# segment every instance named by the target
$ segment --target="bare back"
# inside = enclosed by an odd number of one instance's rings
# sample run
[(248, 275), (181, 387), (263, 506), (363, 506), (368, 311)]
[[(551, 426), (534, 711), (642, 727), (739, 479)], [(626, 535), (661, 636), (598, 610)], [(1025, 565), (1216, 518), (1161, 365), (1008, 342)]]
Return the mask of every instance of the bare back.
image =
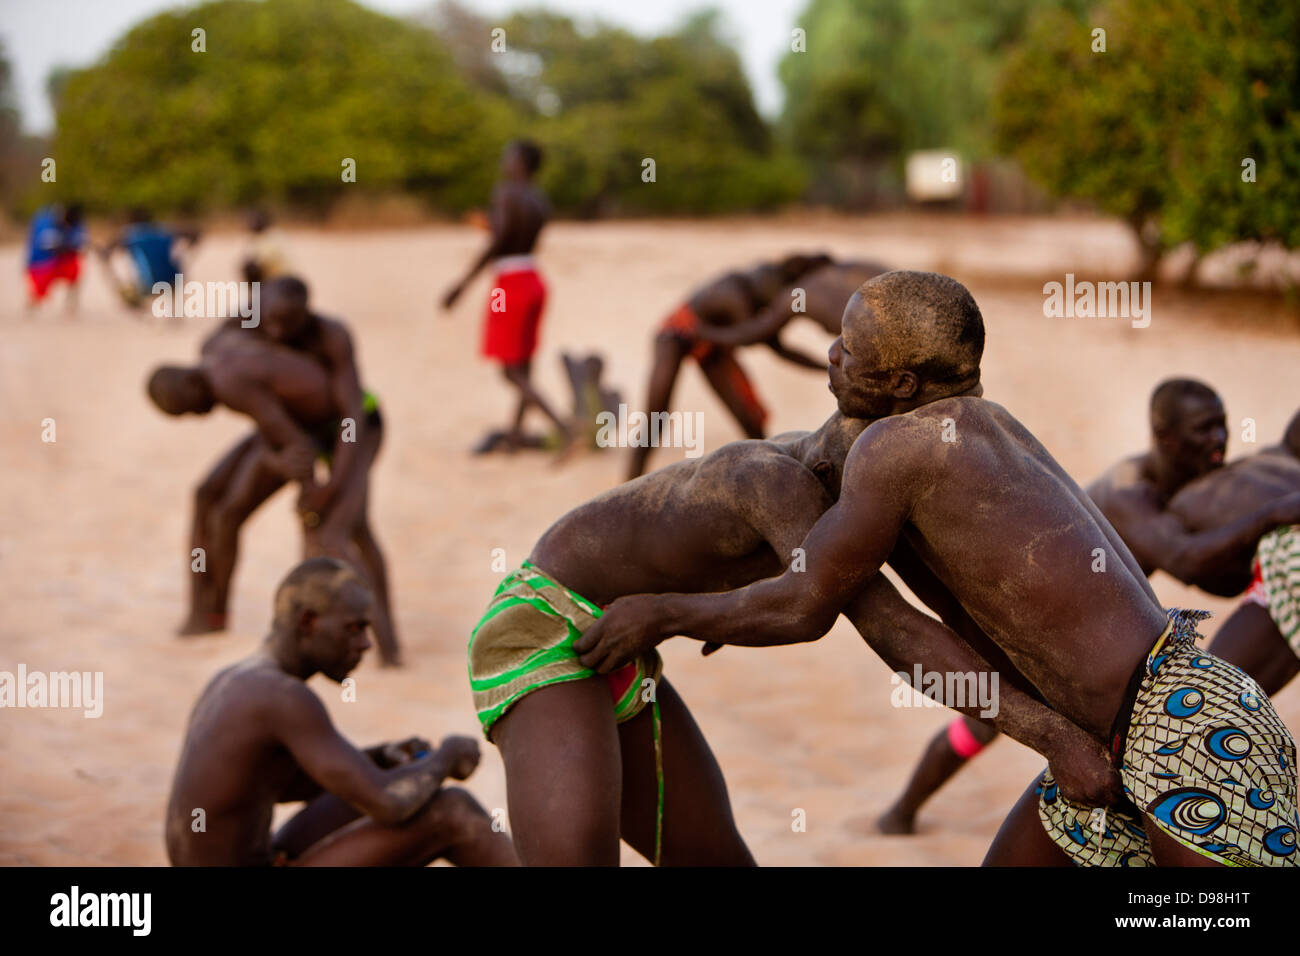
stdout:
[(274, 396), (292, 419), (307, 428), (337, 420), (341, 414), (330, 385), (330, 373), (320, 360), (310, 354), (277, 344), (265, 337), (238, 330), (220, 332), (204, 345), (201, 365), (218, 401), (238, 410), (243, 410), (244, 397), (250, 388), (260, 389)]
[(789, 445), (772, 441), (746, 440), (731, 443), (697, 461), (683, 460), (610, 490), (562, 516), (537, 542), (530, 560), (588, 599), (605, 606), (625, 594), (727, 590), (779, 573), (789, 562), (791, 552), (832, 501), (824, 486), (789, 450)]
[(541, 191), (531, 184), (505, 181), (499, 184), (493, 196), (492, 211), (492, 226), (499, 255), (525, 255), (533, 251), (540, 233), (550, 215), (549, 203)]
[(1180, 518), (1191, 531), (1199, 531), (1221, 527), (1280, 498), (1300, 491), (1300, 460), (1282, 448), (1270, 448), (1250, 457), (1230, 463), (1185, 485), (1169, 502), (1168, 510)]

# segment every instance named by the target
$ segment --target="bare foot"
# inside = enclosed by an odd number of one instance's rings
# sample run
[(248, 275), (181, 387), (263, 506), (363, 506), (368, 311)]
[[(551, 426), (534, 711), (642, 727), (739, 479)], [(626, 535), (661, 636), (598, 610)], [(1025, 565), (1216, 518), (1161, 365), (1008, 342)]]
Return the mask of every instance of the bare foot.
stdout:
[(886, 811), (876, 822), (876, 828), (880, 833), (894, 835), (912, 835), (915, 831), (915, 821), (914, 816), (906, 814), (895, 806)]
[(227, 615), (218, 613), (210, 613), (205, 615), (201, 614), (194, 614), (177, 629), (177, 635), (182, 637), (195, 636), (225, 631), (227, 626)]

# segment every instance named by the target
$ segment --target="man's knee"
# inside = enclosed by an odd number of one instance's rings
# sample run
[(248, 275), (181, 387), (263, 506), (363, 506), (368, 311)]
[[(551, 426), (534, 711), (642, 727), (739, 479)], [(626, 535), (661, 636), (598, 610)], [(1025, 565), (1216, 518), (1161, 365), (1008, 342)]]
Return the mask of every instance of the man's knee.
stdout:
[(456, 843), (480, 834), (489, 824), (490, 818), (474, 797), (467, 790), (457, 787), (444, 787), (427, 804), (419, 819), (419, 825), (431, 835), (435, 835), (450, 843)]

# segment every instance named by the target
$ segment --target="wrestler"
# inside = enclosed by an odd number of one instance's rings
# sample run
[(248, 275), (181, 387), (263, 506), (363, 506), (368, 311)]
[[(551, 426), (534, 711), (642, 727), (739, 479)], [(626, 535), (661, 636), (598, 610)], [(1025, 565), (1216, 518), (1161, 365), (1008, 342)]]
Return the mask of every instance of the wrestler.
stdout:
[[(616, 864), (620, 836), (648, 860), (666, 864), (748, 865), (753, 861), (734, 824), (722, 772), (680, 696), (661, 674), (662, 663), (653, 648), (602, 679), (579, 663), (572, 644), (600, 615), (602, 606), (627, 593), (673, 589), (718, 590), (776, 573), (793, 558), (793, 549), (838, 491), (843, 456), (864, 425), (835, 415), (816, 432), (731, 443), (701, 459), (681, 461), (607, 492), (563, 516), (539, 539), (526, 562), (503, 581), (469, 642), (470, 684), (484, 732), (503, 753), (515, 843), (524, 864)], [(923, 655), (931, 664), (957, 671), (988, 672), (991, 666), (948, 629), (903, 601), (883, 577), (876, 577), (854, 606), (851, 618), (869, 644), (897, 670), (907, 671)], [(1013, 685), (1004, 685), (997, 722), (1015, 737), (1044, 753), (1080, 799), (1098, 799), (1119, 791), (1103, 747)]]
[[(644, 412), (648, 415), (668, 410), (677, 376), (687, 357), (695, 360), (712, 388), (750, 438), (763, 438), (767, 413), (734, 353), (735, 345), (763, 342), (782, 358), (800, 366), (822, 370), (824, 363), (780, 342), (779, 331), (793, 315), (792, 284), (831, 263), (829, 255), (791, 255), (778, 262), (761, 263), (746, 271), (730, 271), (696, 290), (663, 321), (656, 332), (653, 361)], [(869, 264), (849, 264), (845, 272), (866, 270), (856, 284), (845, 286), (841, 275), (815, 286), (807, 299), (817, 321), (834, 323), (847, 296), (867, 277), (880, 271)], [(649, 446), (632, 448), (627, 476), (628, 481), (644, 472), (652, 450)], [(736, 337), (734, 342), (724, 338), (729, 332)], [(761, 334), (754, 336), (755, 326), (761, 326)], [(844, 293), (835, 302), (836, 291)]]
[(986, 864), (1224, 864), (1297, 865), (1295, 743), (1258, 685), (1238, 669), (1197, 649), (1195, 627), (1205, 612), (1163, 610), (1136, 561), (1089, 497), (1008, 411), (975, 395), (985, 332), (978, 306), (960, 282), (932, 273), (891, 272), (866, 282), (845, 308), (842, 336), (830, 349), (830, 386), (846, 416), (880, 419), (863, 431), (846, 460), (841, 495), (802, 542), (807, 567), (722, 594), (645, 594), (616, 600), (574, 645), (584, 666), (606, 675), (677, 634), (716, 643), (761, 646), (811, 640), (826, 632), (903, 538), (967, 613), (1060, 714), (1108, 746), (1124, 784), (1125, 799), (1096, 812), (1061, 792), (1050, 772), (1034, 781), (1007, 817), (985, 860)]
[(54, 205), (38, 210), (34, 216), (29, 231), (27, 258), (27, 273), (29, 289), (28, 310), (32, 311), (47, 295), (52, 284), (58, 280), (66, 281), (69, 286), (65, 304), (69, 315), (76, 311), (81, 252), (88, 242), (82, 220), (82, 207), (78, 202), (65, 205)]
[[(1287, 503), (1286, 496), (1300, 490), (1295, 478), (1300, 462), (1286, 444), (1224, 468), (1227, 434), (1223, 403), (1215, 391), (1199, 381), (1176, 378), (1159, 383), (1150, 400), (1151, 449), (1120, 461), (1086, 489), (1089, 495), (1117, 531), (1147, 576), (1159, 568), (1188, 584), (1222, 596), (1240, 595), (1251, 581), (1251, 560), (1261, 546), (1275, 554), (1285, 526), (1300, 515), (1295, 499)], [(1224, 622), (1209, 648), (1212, 653), (1243, 669), (1260, 683), (1266, 694), (1275, 694), (1293, 675), (1298, 663), (1269, 613), (1255, 603), (1263, 593), (1262, 585), (1247, 594), (1247, 606)], [(911, 833), (918, 808), (972, 757), (995, 739), (993, 729), (969, 718), (957, 718), (933, 739), (903, 794), (877, 822), (883, 832)], [(1287, 586), (1274, 588), (1279, 601), (1278, 617), (1286, 617)], [(1287, 433), (1294, 445), (1300, 448), (1300, 418), (1298, 414)], [(1287, 566), (1285, 559), (1264, 562), (1275, 574)]]
[[(277, 589), (271, 630), (256, 653), (220, 671), (203, 690), (191, 714), (166, 813), (165, 837), (169, 861), (177, 866), (422, 866), (442, 857), (460, 866), (517, 864), (508, 834), (494, 831), (490, 817), (466, 790), (442, 786), (443, 779), (467, 780), (479, 762), (479, 749), (473, 738), (448, 737), (436, 749), (419, 738), (358, 750), (337, 732), (324, 705), (304, 682), (318, 672), (339, 683), (355, 668), (370, 645), (366, 635), (374, 602), (366, 586), (345, 564), (330, 558), (311, 558), (292, 570)], [(307, 805), (273, 834), (270, 829), (274, 804), (303, 801)]]
[(506, 145), (501, 162), (501, 180), (493, 191), (490, 220), (492, 239), (464, 276), (443, 296), (442, 307), (450, 310), (471, 280), (487, 265), (493, 262), (496, 275), (487, 305), (481, 354), (500, 363), (506, 380), (519, 395), (513, 422), (506, 433), (506, 442), (515, 448), (525, 446), (523, 423), (528, 408), (535, 407), (552, 420), (563, 439), (562, 453), (568, 450), (574, 438), (570, 425), (561, 419), (538, 391), (531, 378), (531, 363), (536, 347), (547, 291), (532, 255), (539, 235), (550, 215), (549, 202), (533, 181), (543, 159), (539, 145), (527, 140), (518, 140)]
[[(181, 247), (187, 255), (200, 239), (200, 230), (191, 226), (170, 226), (157, 223), (146, 209), (138, 208), (131, 211), (127, 225), (109, 243), (98, 250), (113, 285), (126, 306), (136, 307), (147, 301), (157, 283), (164, 283), (170, 287), (183, 272)], [(127, 253), (135, 274), (134, 282), (122, 280), (111, 264), (112, 253), (119, 248)]]
[[(258, 429), (221, 459), (196, 492), (192, 547), (205, 549), (207, 573), (192, 575), (191, 612), (180, 633), (196, 634), (223, 628), (240, 526), (260, 505), (290, 480), (302, 484), (298, 507), (304, 521), (304, 555), (330, 554), (350, 559), (363, 572), (377, 597), (376, 632), (384, 665), (400, 665), (400, 653), (392, 617), (385, 562), (368, 520), (368, 477), (382, 442), (383, 422), (375, 397), (361, 388), (351, 339), (344, 325), (307, 310), (306, 287), (291, 276), (263, 284), (260, 325), (243, 329), (238, 319), (227, 320), (203, 345), (200, 364), (194, 367), (164, 367), (155, 371), (147, 387), (155, 404), (168, 414), (206, 413), (219, 403), (252, 417)], [(318, 455), (330, 465), (328, 481), (318, 485), (312, 473)]]

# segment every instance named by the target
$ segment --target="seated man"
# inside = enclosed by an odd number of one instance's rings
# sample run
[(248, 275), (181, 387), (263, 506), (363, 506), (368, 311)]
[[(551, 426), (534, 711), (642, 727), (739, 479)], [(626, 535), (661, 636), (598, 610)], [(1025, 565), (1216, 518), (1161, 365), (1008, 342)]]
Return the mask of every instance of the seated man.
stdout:
[[(676, 589), (719, 590), (776, 573), (795, 557), (793, 549), (838, 492), (844, 454), (865, 425), (836, 415), (815, 432), (735, 442), (699, 459), (681, 461), (606, 492), (567, 513), (543, 534), (522, 566), (503, 581), (469, 640), (470, 683), (484, 732), (499, 748), (505, 763), (510, 814), (520, 857), (526, 865), (617, 864), (620, 836), (648, 860), (671, 865), (745, 865), (754, 862), (735, 827), (722, 772), (684, 702), (661, 672), (662, 664), (653, 647), (602, 679), (576, 659), (575, 642), (601, 616), (601, 607), (627, 593)], [(865, 639), (898, 671), (924, 658), (929, 666), (959, 672), (988, 672), (991, 666), (948, 629), (906, 603), (882, 576), (874, 579), (850, 613)], [(1082, 800), (1103, 800), (1119, 790), (1102, 746), (1015, 686), (1002, 685), (997, 723), (1013, 736), (1044, 754), (1064, 780), (1062, 788)]]
[[(467, 780), (479, 761), (478, 746), (470, 737), (448, 737), (436, 750), (418, 738), (359, 751), (339, 735), (321, 701), (304, 682), (317, 672), (342, 683), (370, 646), (367, 636), (373, 602), (369, 591), (350, 569), (332, 558), (312, 558), (290, 571), (277, 590), (271, 631), (255, 654), (219, 672), (202, 692), (191, 714), (167, 809), (165, 834), (168, 857), (173, 865), (422, 866), (442, 857), (459, 866), (510, 865), (517, 863), (508, 834), (493, 830), (492, 820), (466, 790), (442, 787), (444, 778)], [(274, 804), (303, 801), (308, 805), (272, 836), (270, 828)]]
[[(823, 254), (789, 256), (780, 261), (761, 263), (746, 271), (731, 271), (698, 288), (661, 323), (655, 337), (653, 360), (644, 413), (667, 412), (679, 370), (688, 357), (696, 361), (714, 391), (736, 419), (748, 438), (764, 438), (767, 412), (759, 400), (749, 378), (734, 357), (734, 347), (712, 339), (730, 328), (750, 327), (750, 323), (766, 308), (784, 312), (792, 302), (790, 286), (812, 271), (831, 263), (830, 257)], [(779, 329), (759, 339), (778, 355), (794, 364), (821, 370), (825, 364), (779, 342)], [(628, 481), (644, 472), (651, 451), (649, 447), (633, 448), (627, 474)], [(843, 298), (834, 308), (842, 311)]]
[(865, 283), (845, 310), (842, 335), (830, 348), (830, 385), (844, 415), (875, 420), (857, 439), (845, 463), (841, 494), (801, 544), (807, 566), (727, 593), (634, 595), (615, 601), (574, 644), (583, 665), (605, 675), (652, 652), (658, 643), (678, 633), (713, 643), (763, 646), (815, 639), (826, 632), (904, 539), (941, 585), (1042, 694), (1050, 708), (1109, 746), (1125, 795), (1097, 813), (1061, 791), (1050, 772), (1035, 780), (1012, 810), (985, 859), (987, 864), (1090, 865), (1297, 865), (1295, 745), (1260, 687), (1241, 670), (1197, 649), (1195, 626), (1205, 612), (1163, 610), (1133, 557), (1101, 512), (1035, 438), (1006, 410), (977, 396), (985, 331), (979, 309), (967, 290), (953, 279), (931, 273), (891, 272)]
[[(1261, 548), (1274, 556), (1263, 562), (1275, 579), (1283, 579), (1297, 548), (1296, 536), (1286, 529), (1300, 517), (1300, 462), (1293, 448), (1300, 448), (1300, 414), (1293, 419), (1283, 444), (1225, 468), (1227, 432), (1222, 399), (1208, 386), (1191, 379), (1168, 379), (1155, 388), (1150, 403), (1151, 448), (1147, 451), (1120, 461), (1086, 489), (1148, 576), (1158, 568), (1186, 583), (1221, 596), (1239, 595), (1251, 581), (1251, 560)], [(1264, 611), (1255, 602), (1263, 592), (1263, 584), (1247, 593), (1247, 604), (1222, 625), (1209, 649), (1217, 656), (1240, 667), (1257, 680), (1267, 694), (1275, 694), (1300, 667), (1269, 612), (1285, 620), (1291, 588), (1284, 581), (1272, 590), (1278, 601), (1277, 610)], [(902, 796), (879, 821), (884, 832), (910, 832), (919, 806), (997, 735), (992, 728), (969, 718), (957, 718), (932, 741)]]
[[(306, 288), (298, 279), (282, 278), (264, 285), (261, 322), (258, 328), (242, 328), (238, 319), (229, 320), (203, 344), (200, 364), (194, 367), (164, 367), (154, 371), (147, 388), (156, 405), (169, 414), (206, 413), (219, 403), (250, 416), (259, 429), (222, 458), (197, 491), (192, 548), (204, 548), (208, 571), (192, 575), (191, 613), (180, 633), (195, 634), (224, 628), (230, 579), (235, 565), (239, 526), (288, 480), (303, 484), (298, 506), (303, 518), (305, 555), (328, 554), (349, 559), (362, 571), (377, 596), (376, 632), (384, 665), (400, 664), (383, 555), (368, 523), (368, 478), (382, 442), (383, 424), (375, 397), (361, 388), (350, 336), (342, 323), (306, 311)], [(317, 486), (313, 476), (313, 461), (323, 455), (329, 465), (329, 481)]]

